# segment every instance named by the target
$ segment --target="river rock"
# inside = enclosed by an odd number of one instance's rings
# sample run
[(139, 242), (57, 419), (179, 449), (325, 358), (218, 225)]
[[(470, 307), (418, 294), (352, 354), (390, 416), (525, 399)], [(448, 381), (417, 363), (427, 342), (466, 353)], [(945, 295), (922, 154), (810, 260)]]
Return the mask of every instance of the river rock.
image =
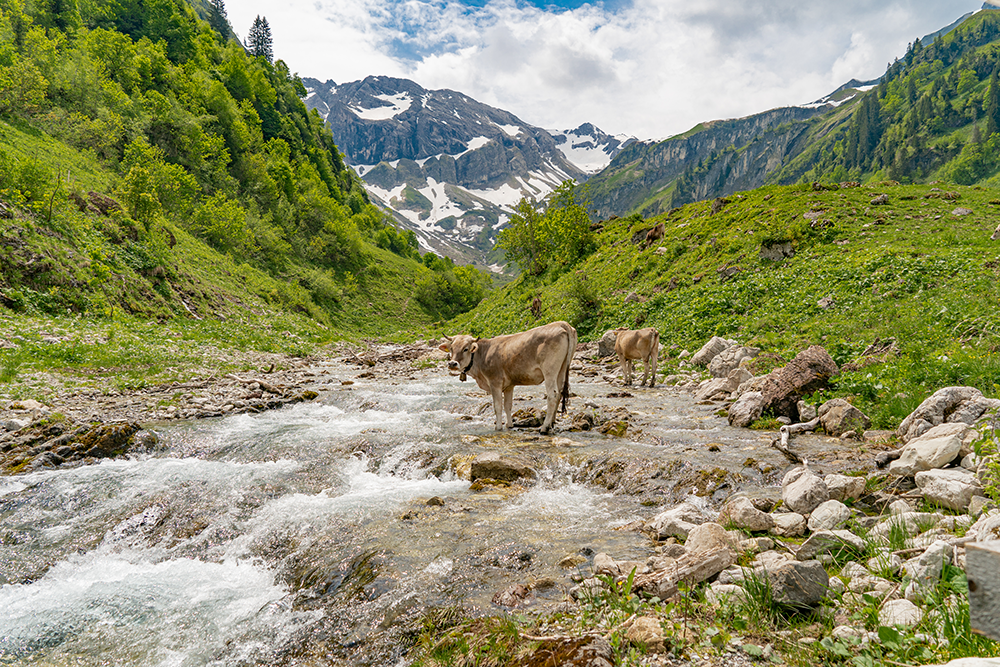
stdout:
[(686, 539), (691, 529), (710, 520), (710, 516), (698, 506), (689, 502), (684, 502), (669, 510), (658, 514), (646, 523), (646, 528), (657, 535), (657, 539), (662, 540), (672, 537)]
[(797, 406), (800, 422), (806, 422), (811, 421), (818, 416), (818, 407), (808, 404), (802, 400), (797, 401)]
[(617, 336), (617, 330), (607, 330), (598, 342), (598, 357), (607, 357), (615, 354), (615, 344)]
[(982, 542), (994, 540), (1000, 540), (1000, 510), (996, 509), (992, 509), (982, 514), (970, 528), (968, 534), (975, 537), (977, 541)]
[(866, 481), (865, 477), (857, 476), (848, 476), (836, 474), (829, 474), (824, 477), (824, 481), (829, 491), (831, 500), (837, 500), (842, 502), (849, 499), (856, 500), (863, 495), (866, 485)]
[(823, 479), (805, 467), (796, 467), (785, 474), (782, 483), (782, 498), (784, 506), (794, 512), (801, 514), (807, 514), (811, 512), (822, 503), (829, 500), (829, 491)]
[(723, 399), (735, 392), (742, 383), (753, 378), (752, 374), (744, 368), (735, 368), (725, 377), (716, 377), (703, 381), (699, 386), (694, 400)]
[(595, 555), (593, 562), (593, 570), (595, 574), (601, 574), (616, 577), (622, 574), (621, 570), (618, 564), (612, 557), (607, 554), (602, 552)]
[(860, 553), (864, 553), (866, 546), (863, 539), (846, 530), (824, 530), (813, 533), (801, 546), (795, 555), (797, 560), (811, 560), (823, 554), (845, 550), (850, 550)]
[(879, 624), (885, 626), (898, 626), (911, 627), (916, 625), (923, 619), (923, 614), (919, 607), (908, 600), (904, 599), (898, 599), (887, 601), (879, 612)]
[(839, 437), (850, 430), (860, 434), (871, 425), (871, 420), (857, 408), (844, 399), (836, 398), (823, 403), (818, 410), (820, 421), (825, 431), (831, 436)]
[(710, 585), (705, 591), (705, 598), (707, 603), (717, 606), (734, 603), (743, 603), (747, 598), (747, 592), (742, 586), (735, 584), (721, 583), (717, 582)]
[[(723, 350), (712, 358), (708, 365), (708, 370), (711, 375), (718, 378), (728, 377), (732, 371), (738, 369), (743, 361), (756, 357), (761, 351), (757, 348), (733, 345)], [(733, 389), (739, 386), (740, 382), (737, 382)]]
[(803, 515), (795, 512), (786, 512), (782, 513), (774, 513), (770, 515), (774, 523), (774, 527), (769, 532), (780, 537), (797, 537), (805, 534), (807, 526), (807, 521)]
[(660, 619), (646, 616), (641, 616), (634, 619), (626, 631), (625, 636), (628, 641), (634, 644), (645, 646), (655, 651), (663, 651), (665, 638)]
[(711, 338), (691, 359), (691, 363), (697, 366), (707, 366), (719, 353), (735, 344), (735, 342), (717, 336)]
[(903, 562), (902, 569), (918, 586), (933, 586), (940, 578), (944, 565), (950, 564), (952, 559), (953, 547), (947, 542), (939, 540), (935, 542), (921, 554), (916, 557)]
[(533, 480), (537, 478), (537, 472), (525, 462), (508, 456), (503, 456), (495, 452), (489, 452), (479, 455), (471, 462), (470, 481), (475, 481), (481, 479), (492, 479), (500, 481), (513, 482), (523, 480)]
[(930, 428), (918, 436), (911, 439), (902, 449), (898, 459), (890, 463), (888, 472), (902, 476), (912, 476), (921, 471), (943, 467), (959, 456), (963, 445), (964, 435), (971, 429), (963, 423), (944, 423)]
[(717, 523), (711, 522), (706, 522), (691, 528), (685, 542), (685, 547), (689, 554), (705, 553), (725, 548), (735, 549), (734, 541), (723, 527)]
[(766, 568), (766, 575), (770, 585), (774, 602), (795, 606), (812, 606), (820, 603), (827, 594), (829, 577), (824, 566), (818, 560), (798, 561), (790, 561), (786, 560), (776, 565)]
[(983, 489), (975, 475), (971, 472), (963, 468), (929, 470), (916, 473), (915, 480), (917, 486), (923, 494), (925, 500), (950, 509), (961, 511), (967, 509), (973, 496), (983, 495)]
[(731, 426), (737, 427), (746, 428), (762, 416), (763, 410), (763, 396), (761, 392), (749, 391), (742, 394), (730, 407), (728, 411), (728, 420)]
[(719, 523), (728, 526), (753, 532), (767, 531), (774, 527), (775, 522), (771, 515), (761, 511), (754, 506), (751, 500), (741, 495), (731, 500), (720, 510)]
[(776, 417), (788, 417), (794, 423), (799, 421), (797, 403), (802, 396), (826, 387), (829, 379), (839, 371), (838, 367), (827, 351), (820, 346), (811, 346), (797, 355), (789, 364), (768, 374), (762, 393), (764, 410), (769, 411)]
[(897, 434), (904, 443), (922, 435), (935, 426), (945, 423), (961, 423), (971, 427), (988, 409), (1000, 408), (1000, 399), (986, 399), (980, 390), (973, 387), (947, 387), (938, 390), (925, 400), (909, 415), (901, 423), (897, 430)]
[(839, 501), (835, 500), (827, 500), (814, 509), (808, 521), (808, 527), (811, 531), (830, 530), (835, 530), (843, 527), (850, 519), (852, 515), (850, 508)]

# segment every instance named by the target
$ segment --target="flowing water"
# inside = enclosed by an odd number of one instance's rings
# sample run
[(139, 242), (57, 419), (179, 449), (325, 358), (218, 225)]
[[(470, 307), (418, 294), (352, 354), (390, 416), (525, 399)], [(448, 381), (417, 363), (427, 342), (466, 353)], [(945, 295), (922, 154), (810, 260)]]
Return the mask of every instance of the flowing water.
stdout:
[[(479, 417), (484, 394), (434, 369), (405, 381), (374, 380), (322, 393), (320, 400), (267, 413), (153, 426), (165, 447), (158, 454), (0, 479), (0, 664), (112, 665), (399, 664), (404, 657), (406, 620), (430, 607), (460, 605), (474, 613), (496, 613), (492, 595), (512, 585), (544, 582), (530, 602), (537, 609), (562, 601), (575, 571), (557, 565), (566, 555), (607, 552), (620, 559), (644, 559), (653, 552), (648, 539), (633, 531), (616, 529), (656, 513), (631, 497), (574, 483), (575, 462), (611, 447), (630, 447), (645, 454), (657, 448), (589, 433), (567, 433), (575, 443), (558, 447), (532, 430), (494, 438), (491, 410)], [(693, 443), (721, 439), (738, 459), (760, 436), (726, 428), (721, 418), (666, 389), (636, 399), (678, 454)], [(489, 449), (544, 455), (538, 483), (525, 492), (475, 491), (455, 473), (458, 461)], [(584, 397), (608, 392), (608, 386), (579, 384), (573, 389)]]

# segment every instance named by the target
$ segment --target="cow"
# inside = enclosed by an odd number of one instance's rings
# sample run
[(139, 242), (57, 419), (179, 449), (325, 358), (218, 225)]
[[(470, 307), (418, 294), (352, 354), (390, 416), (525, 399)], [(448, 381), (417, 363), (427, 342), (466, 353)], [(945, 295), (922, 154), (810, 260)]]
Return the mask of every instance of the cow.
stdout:
[(657, 330), (653, 328), (645, 328), (640, 330), (618, 330), (615, 342), (615, 349), (622, 372), (625, 385), (631, 385), (633, 369), (633, 360), (642, 360), (644, 365), (644, 374), (640, 386), (644, 386), (649, 375), (649, 387), (652, 388), (655, 384), (656, 368), (659, 349), (659, 335)]
[[(541, 434), (547, 434), (552, 428), (561, 396), (562, 410), (565, 414), (569, 396), (569, 369), (577, 344), (577, 331), (566, 322), (557, 321), (518, 333), (490, 338), (475, 338), (469, 335), (445, 336), (446, 342), (439, 347), (450, 354), (449, 370), (460, 370), (459, 380), (464, 381), (470, 375), (481, 388), (492, 396), (496, 421), (496, 431), (513, 428), (512, 405), (513, 387), (521, 385), (537, 385), (544, 382), (547, 407), (545, 418), (541, 427)], [(506, 426), (502, 419), (506, 410)]]
[(663, 238), (665, 231), (665, 225), (662, 221), (654, 227), (647, 231), (644, 244), (644, 248), (648, 248), (656, 241)]
[(990, 238), (992, 240), (996, 240), (1000, 239), (1000, 225), (998, 225), (998, 226), (993, 233)]

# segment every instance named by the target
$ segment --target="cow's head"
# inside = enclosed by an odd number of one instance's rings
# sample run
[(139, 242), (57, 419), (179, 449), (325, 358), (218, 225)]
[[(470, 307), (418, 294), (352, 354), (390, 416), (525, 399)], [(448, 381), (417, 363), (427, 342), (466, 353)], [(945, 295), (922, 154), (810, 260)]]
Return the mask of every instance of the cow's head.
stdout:
[(991, 236), (991, 240), (996, 240), (1000, 239), (1000, 226), (998, 226)]
[(440, 349), (450, 353), (450, 359), (448, 364), (449, 370), (461, 370), (464, 374), (471, 365), (474, 353), (478, 350), (478, 343), (476, 339), (468, 335), (460, 335), (453, 338), (445, 336), (447, 342), (441, 345)]

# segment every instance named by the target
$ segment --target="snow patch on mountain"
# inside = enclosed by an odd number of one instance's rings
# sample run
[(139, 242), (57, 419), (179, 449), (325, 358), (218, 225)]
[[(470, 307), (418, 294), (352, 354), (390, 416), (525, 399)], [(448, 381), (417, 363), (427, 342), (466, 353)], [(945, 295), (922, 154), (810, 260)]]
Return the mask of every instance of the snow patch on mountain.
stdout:
[(573, 130), (560, 131), (548, 130), (556, 142), (559, 149), (564, 155), (568, 161), (586, 173), (591, 174), (597, 173), (608, 166), (613, 158), (626, 146), (636, 141), (634, 137), (622, 134), (614, 135), (608, 135), (591, 124), (587, 123)]
[(413, 100), (407, 92), (403, 92), (395, 95), (380, 94), (373, 96), (388, 103), (389, 104), (370, 108), (363, 108), (351, 106), (348, 107), (351, 111), (364, 120), (377, 121), (382, 121), (394, 118), (409, 109), (413, 105)]

